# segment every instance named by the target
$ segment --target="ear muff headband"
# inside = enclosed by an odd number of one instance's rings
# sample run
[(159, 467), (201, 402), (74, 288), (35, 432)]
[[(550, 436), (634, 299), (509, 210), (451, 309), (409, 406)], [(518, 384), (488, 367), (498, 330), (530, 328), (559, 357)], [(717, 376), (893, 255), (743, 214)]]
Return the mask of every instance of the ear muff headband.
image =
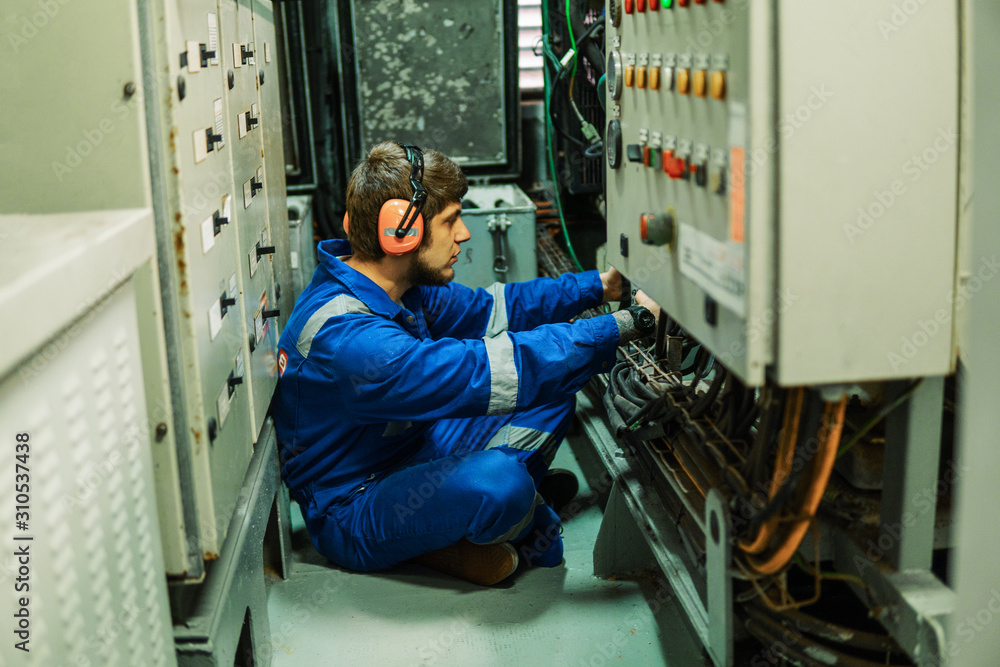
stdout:
[(395, 199), (386, 201), (380, 208), (378, 230), (380, 245), (387, 255), (400, 255), (410, 252), (419, 246), (423, 232), (423, 223), (422, 210), (427, 198), (427, 193), (422, 184), (424, 165), (422, 152), (417, 146), (396, 143), (405, 150), (407, 160), (411, 163), (410, 182), (413, 192), (411, 200)]

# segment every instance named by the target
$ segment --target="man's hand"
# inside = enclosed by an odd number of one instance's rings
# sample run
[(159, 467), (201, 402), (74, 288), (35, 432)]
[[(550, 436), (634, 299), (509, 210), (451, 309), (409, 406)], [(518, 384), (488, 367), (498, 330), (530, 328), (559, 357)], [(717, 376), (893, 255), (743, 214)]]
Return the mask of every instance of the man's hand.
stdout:
[(641, 290), (638, 290), (635, 295), (635, 301), (637, 305), (642, 306), (650, 310), (656, 318), (658, 323), (661, 316), (661, 310), (658, 304), (649, 297), (646, 293)]
[(622, 297), (622, 276), (617, 269), (611, 267), (608, 271), (600, 274), (604, 290), (604, 294), (603, 303), (608, 303), (612, 301), (620, 301)]

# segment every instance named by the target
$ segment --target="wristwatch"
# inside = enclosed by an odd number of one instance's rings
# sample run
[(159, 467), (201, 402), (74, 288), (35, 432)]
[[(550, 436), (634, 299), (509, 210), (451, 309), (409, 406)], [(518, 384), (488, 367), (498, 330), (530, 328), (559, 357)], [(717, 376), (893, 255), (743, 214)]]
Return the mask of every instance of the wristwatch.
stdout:
[(638, 305), (634, 305), (627, 308), (632, 316), (634, 325), (641, 336), (646, 336), (652, 334), (656, 327), (656, 319), (652, 312), (643, 306)]

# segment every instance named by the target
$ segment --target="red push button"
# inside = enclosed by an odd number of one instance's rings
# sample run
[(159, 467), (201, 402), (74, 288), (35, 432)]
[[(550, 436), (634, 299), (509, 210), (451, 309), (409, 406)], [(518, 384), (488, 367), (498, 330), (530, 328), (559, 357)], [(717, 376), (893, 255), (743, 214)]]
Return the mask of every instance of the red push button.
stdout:
[(660, 0), (649, 0), (649, 7), (650, 11), (658, 11), (660, 7)]
[(634, 0), (624, 0), (624, 9), (626, 14), (632, 14), (634, 11)]
[(636, 10), (641, 13), (644, 13), (646, 10), (646, 0), (636, 0)]
[(675, 158), (673, 154), (673, 150), (664, 150), (662, 155), (663, 161), (663, 170), (670, 178), (675, 180), (687, 178), (687, 166), (685, 158)]
[(681, 7), (688, 7), (690, 4), (690, 0), (678, 0), (678, 5)]
[(643, 146), (643, 164), (645, 167), (649, 167), (652, 165), (653, 157), (653, 153), (652, 148), (648, 146)]

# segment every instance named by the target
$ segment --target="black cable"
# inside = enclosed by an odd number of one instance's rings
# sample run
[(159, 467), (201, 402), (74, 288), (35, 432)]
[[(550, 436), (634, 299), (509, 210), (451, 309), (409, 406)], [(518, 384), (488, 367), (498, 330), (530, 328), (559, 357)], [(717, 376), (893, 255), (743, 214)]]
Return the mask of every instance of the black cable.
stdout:
[(726, 379), (728, 373), (722, 372), (717, 372), (705, 394), (703, 394), (689, 411), (692, 419), (698, 419), (702, 417), (713, 404)]
[(808, 391), (806, 395), (804, 411), (797, 437), (791, 472), (772, 499), (756, 514), (752, 517), (749, 526), (749, 534), (755, 535), (762, 524), (773, 516), (791, 497), (798, 488), (798, 484), (816, 453), (815, 449), (807, 452), (806, 445), (810, 439), (816, 437), (822, 424), (823, 408), (823, 402), (816, 392)]

